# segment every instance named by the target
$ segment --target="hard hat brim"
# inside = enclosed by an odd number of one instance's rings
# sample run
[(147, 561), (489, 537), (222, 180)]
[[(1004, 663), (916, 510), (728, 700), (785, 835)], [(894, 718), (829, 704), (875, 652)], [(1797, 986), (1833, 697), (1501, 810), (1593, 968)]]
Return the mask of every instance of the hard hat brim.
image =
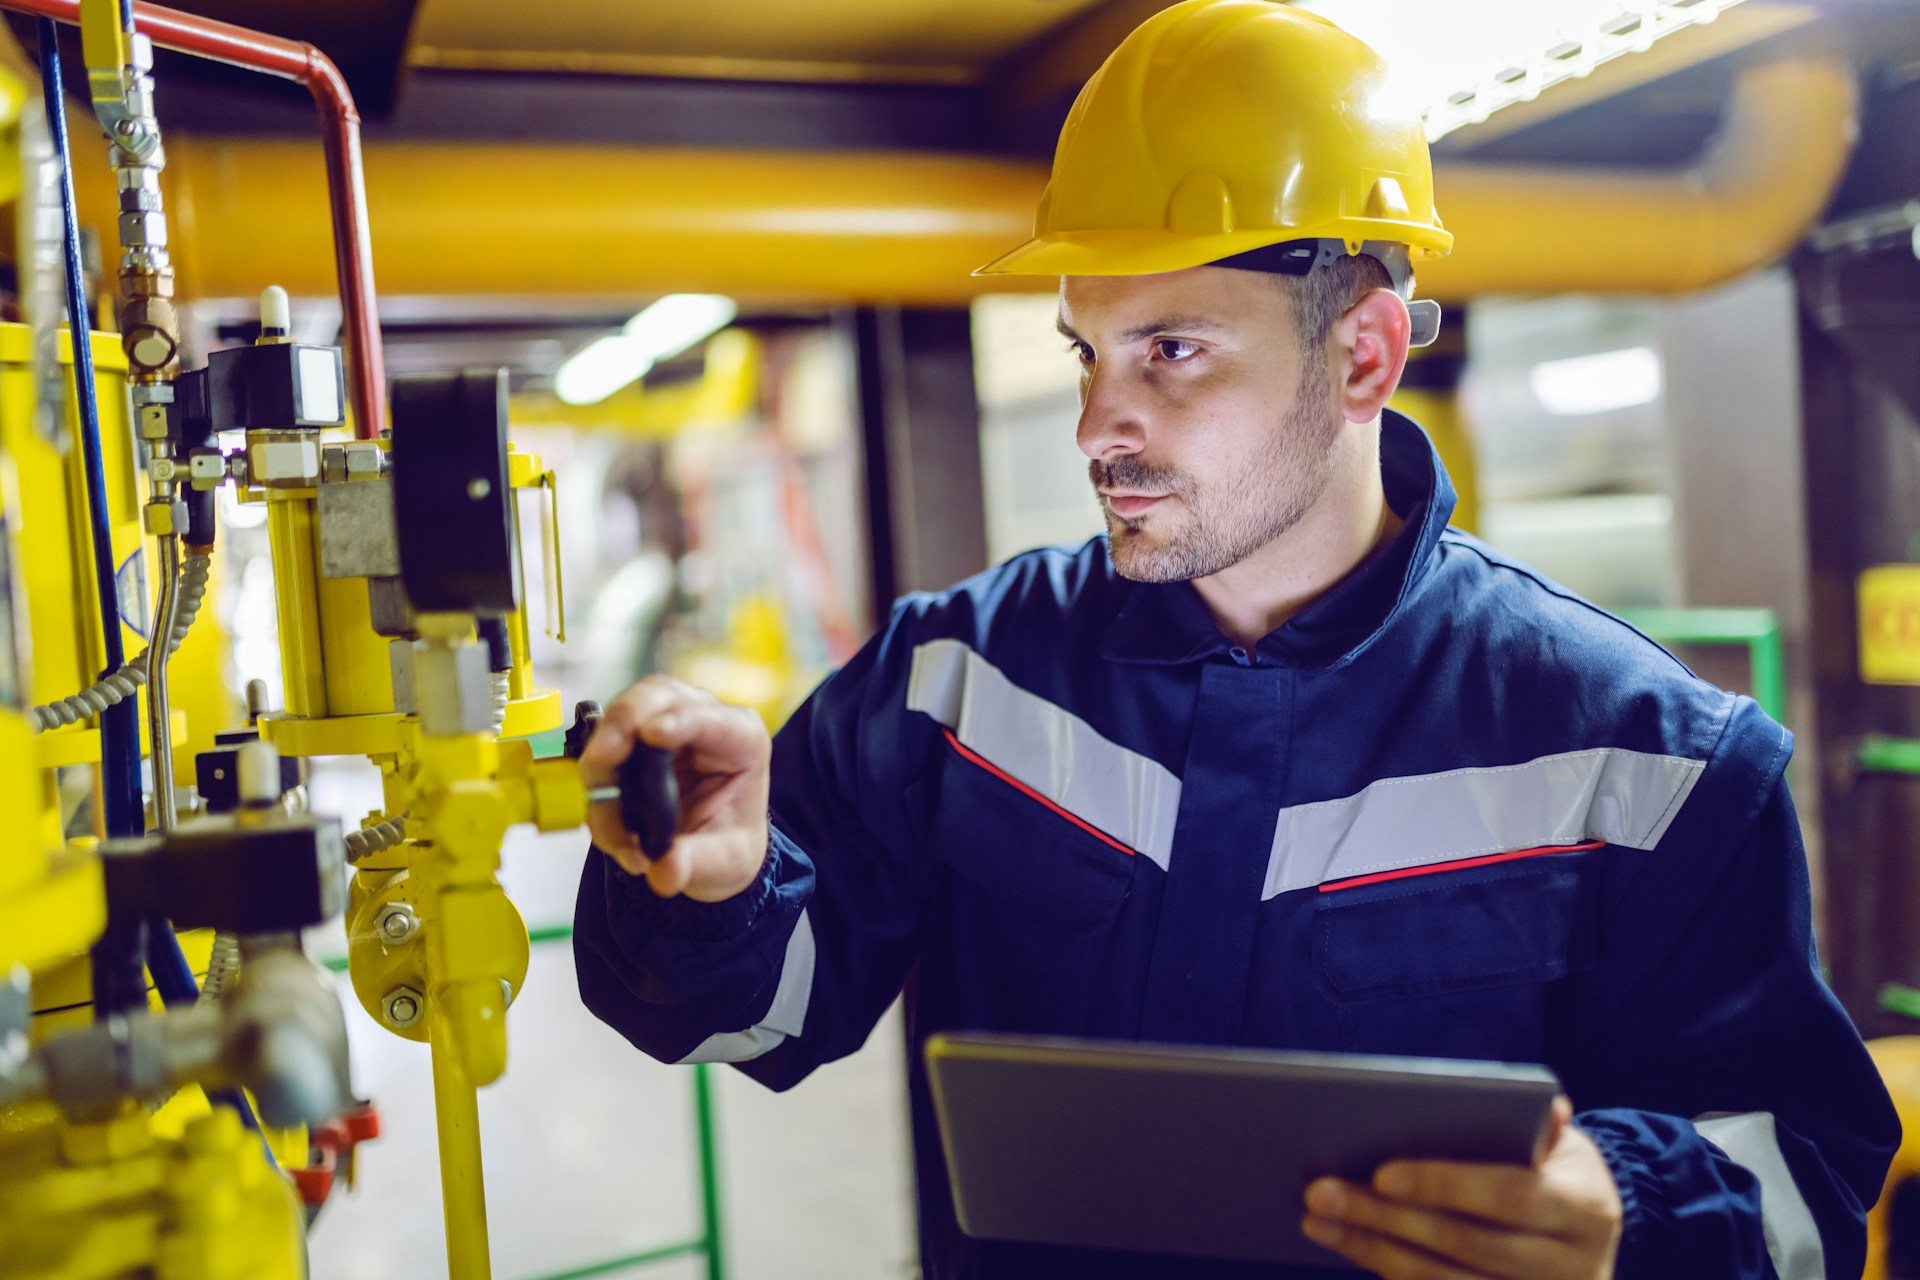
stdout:
[(1277, 229), (1263, 228), (1198, 236), (1166, 229), (1116, 229), (1061, 232), (1035, 238), (973, 271), (973, 276), (1119, 276), (1157, 274), (1200, 266), (1265, 246), (1298, 239), (1340, 238), (1355, 246), (1367, 240), (1386, 240), (1406, 244), (1414, 261), (1442, 258), (1451, 248), (1453, 235), (1441, 228), (1381, 219), (1347, 219), (1330, 226)]

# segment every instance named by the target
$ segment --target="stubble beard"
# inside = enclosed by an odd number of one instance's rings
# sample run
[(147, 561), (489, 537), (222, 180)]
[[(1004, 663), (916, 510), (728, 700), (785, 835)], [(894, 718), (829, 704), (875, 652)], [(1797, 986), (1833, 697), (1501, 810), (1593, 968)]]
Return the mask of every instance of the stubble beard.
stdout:
[(1151, 530), (1154, 522), (1168, 519), (1157, 510), (1137, 519), (1122, 518), (1106, 508), (1110, 563), (1119, 575), (1139, 582), (1164, 583), (1205, 578), (1235, 565), (1292, 529), (1321, 498), (1332, 474), (1339, 421), (1321, 378), (1308, 368), (1294, 400), (1262, 449), (1222, 484), (1206, 489), (1175, 468), (1150, 466), (1131, 456), (1090, 464), (1089, 475), (1096, 488), (1111, 487), (1166, 494), (1187, 511), (1186, 523), (1156, 541)]

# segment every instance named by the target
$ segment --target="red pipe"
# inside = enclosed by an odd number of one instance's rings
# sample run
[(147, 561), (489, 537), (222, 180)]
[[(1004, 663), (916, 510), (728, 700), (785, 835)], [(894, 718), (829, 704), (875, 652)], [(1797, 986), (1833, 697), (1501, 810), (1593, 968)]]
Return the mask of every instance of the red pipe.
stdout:
[[(315, 46), (151, 4), (134, 3), (136, 29), (160, 46), (305, 84), (313, 96), (322, 121), (333, 223), (335, 255), (349, 363), (350, 387), (357, 437), (375, 439), (387, 420), (383, 349), (375, 305), (375, 291), (360, 141), (360, 119), (347, 84), (334, 63)], [(1, 7), (78, 25), (79, 0), (0, 0)]]

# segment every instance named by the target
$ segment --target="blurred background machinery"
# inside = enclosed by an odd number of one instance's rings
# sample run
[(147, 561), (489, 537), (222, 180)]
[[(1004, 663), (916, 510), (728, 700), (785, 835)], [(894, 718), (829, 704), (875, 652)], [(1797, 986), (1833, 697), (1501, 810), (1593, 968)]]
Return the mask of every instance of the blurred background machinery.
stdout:
[[(414, 374), (396, 383), (388, 429), (349, 98), (317, 51), (230, 27), (92, 1), (38, 6), (36, 37), (46, 133), (19, 152), (52, 216), (23, 220), (21, 258), (65, 288), (22, 291), (2, 440), (33, 469), (26, 485), (6, 470), (4, 564), (23, 558), (37, 604), (17, 601), (9, 567), (0, 658), (0, 764), (21, 832), (7, 845), (0, 1015), (0, 1106), (9, 1276), (304, 1276), (307, 1227), (378, 1122), (351, 1088), (345, 1020), (333, 979), (305, 951), (300, 932), (345, 915), (354, 991), (389, 1031), (430, 1044), (450, 1269), (465, 1278), (490, 1274), (475, 1092), (505, 1069), (505, 1010), (525, 980), (529, 933), (495, 878), (506, 828), (579, 829), (590, 802), (614, 803), (657, 846), (658, 814), (673, 814), (672, 779), (655, 752), (591, 798), (571, 758), (535, 759), (532, 738), (561, 730), (559, 695), (531, 687), (519, 541), (519, 490), (552, 490), (552, 476), (508, 446), (503, 373)], [(284, 291), (264, 291), (257, 341), (183, 362), (153, 70), (152, 35), (185, 47), (295, 66), (334, 108), (329, 153), (351, 367), (334, 344), (294, 341)], [(211, 749), (197, 753), (174, 707), (171, 661), (207, 601), (221, 492), (265, 509), (286, 709), (271, 713), (255, 681), (242, 728), (215, 695)], [(109, 141), (120, 257), (117, 309), (89, 297), (55, 17), (77, 22), (91, 112)], [(384, 802), (356, 831), (307, 810), (301, 759), (362, 755), (382, 770)], [(22, 660), (28, 634), (46, 638), (48, 701)], [(64, 305), (68, 377), (56, 366)], [(720, 1268), (712, 1230), (698, 1246)], [(124, 631), (149, 643), (130, 657)]]
[[(562, 757), (566, 707), (667, 669), (779, 720), (905, 590), (941, 587), (1009, 554), (1099, 529), (1072, 435), (1077, 393), (1045, 293), (988, 293), (967, 271), (1025, 235), (1057, 127), (1085, 75), (1162, 0), (723, 0), (704, 6), (442, 0), (193, 0), (196, 16), (135, 4), (132, 40), (118, 3), (4, 0), (12, 39), (0, 42), (0, 196), (12, 229), (0, 356), (9, 661), (0, 677), (1, 771), (34, 838), (0, 851), (0, 960), (32, 975), (0, 1010), (0, 1215), (65, 1194), (72, 1251), (25, 1274), (124, 1274), (218, 1201), (269, 1223), (291, 1200), (267, 1153), (325, 1213), (304, 1245), (317, 1279), (551, 1273), (902, 1275), (912, 1264), (895, 1036), (783, 1099), (642, 1062), (576, 1007), (564, 947), (585, 797)], [(1398, 402), (1432, 432), (1464, 493), (1458, 522), (1636, 622), (1716, 681), (1751, 691), (1800, 735), (1796, 781), (1833, 985), (1869, 1035), (1897, 1038), (1920, 1014), (1920, 462), (1913, 334), (1920, 321), (1920, 18), (1904, 0), (1300, 0), (1373, 41), (1426, 105), (1441, 210), (1460, 247), (1419, 282), (1448, 309), (1441, 342), (1411, 364)], [(342, 1116), (265, 1114), (268, 1148), (244, 1134), (239, 1086), (266, 1112), (291, 1067), (230, 1059), (224, 1038), (265, 1018), (335, 1052), (302, 952), (335, 970), (355, 1083), (333, 1074)], [(316, 894), (257, 929), (245, 896), (212, 890), (248, 848), (274, 849)], [(1874, 1221), (1880, 1273), (1920, 1276), (1920, 1196), (1905, 1156)], [(130, 663), (130, 689), (150, 638), (183, 631), (159, 695), (66, 702)], [(193, 1042), (136, 1081), (74, 1073), (93, 1045), (162, 1045)], [(67, 271), (56, 151), (72, 153), (79, 263)], [(41, 18), (87, 19), (60, 37), (64, 77), (45, 77)], [(70, 145), (51, 146), (42, 83), (65, 84)], [(287, 1003), (240, 1004), (235, 958)], [(1912, 1105), (1907, 1049), (1889, 1038), (1880, 1060)], [(719, 1167), (744, 1221), (721, 1252)], [(185, 1204), (188, 1168), (239, 1192)], [(96, 387), (97, 469), (80, 388)], [(218, 993), (188, 1008), (181, 973)], [(300, 1236), (260, 1227), (283, 1261)]]

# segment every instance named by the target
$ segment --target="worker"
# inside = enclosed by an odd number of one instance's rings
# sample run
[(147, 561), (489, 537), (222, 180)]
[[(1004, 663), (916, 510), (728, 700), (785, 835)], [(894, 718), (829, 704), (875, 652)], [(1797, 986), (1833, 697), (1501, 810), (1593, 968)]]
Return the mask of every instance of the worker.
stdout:
[(602, 805), (578, 899), (576, 955), (584, 1003), (641, 1049), (666, 1062), (729, 1061), (776, 1090), (859, 1048), (910, 976), (911, 1092), (923, 1267), (927, 1277), (1245, 1275), (1231, 1266), (970, 1239), (957, 1228), (918, 1046), (944, 1028), (1547, 1063), (1568, 1094), (1534, 1168), (1390, 1161), (1365, 1185), (1319, 1180), (1292, 1206), (1310, 1237), (1382, 1277), (1522, 1280), (1810, 1280), (1860, 1275), (1864, 1222), (1899, 1136), (1889, 1101), (1853, 1026), (1820, 977), (1811, 938), (1808, 870), (1784, 773), (1792, 740), (1749, 699), (1713, 688), (1624, 623), (1448, 525), (1452, 487), (1421, 429), (1387, 407), (1412, 341), (1432, 337), (1434, 304), (1411, 299), (1413, 267), (1447, 251), (1420, 119), (1395, 101), (1377, 55), (1321, 17), (1264, 0), (1186, 0), (1146, 20), (1083, 88), (1063, 130), (1033, 239), (984, 270), (1061, 276), (1059, 328), (1082, 373), (1078, 434), (1108, 531), (1080, 548), (1030, 551), (946, 591), (911, 595), (770, 741), (754, 715), (659, 677), (614, 699), (582, 762), (591, 780), (608, 781), (636, 739), (674, 751), (686, 788), (672, 851), (651, 861)]

